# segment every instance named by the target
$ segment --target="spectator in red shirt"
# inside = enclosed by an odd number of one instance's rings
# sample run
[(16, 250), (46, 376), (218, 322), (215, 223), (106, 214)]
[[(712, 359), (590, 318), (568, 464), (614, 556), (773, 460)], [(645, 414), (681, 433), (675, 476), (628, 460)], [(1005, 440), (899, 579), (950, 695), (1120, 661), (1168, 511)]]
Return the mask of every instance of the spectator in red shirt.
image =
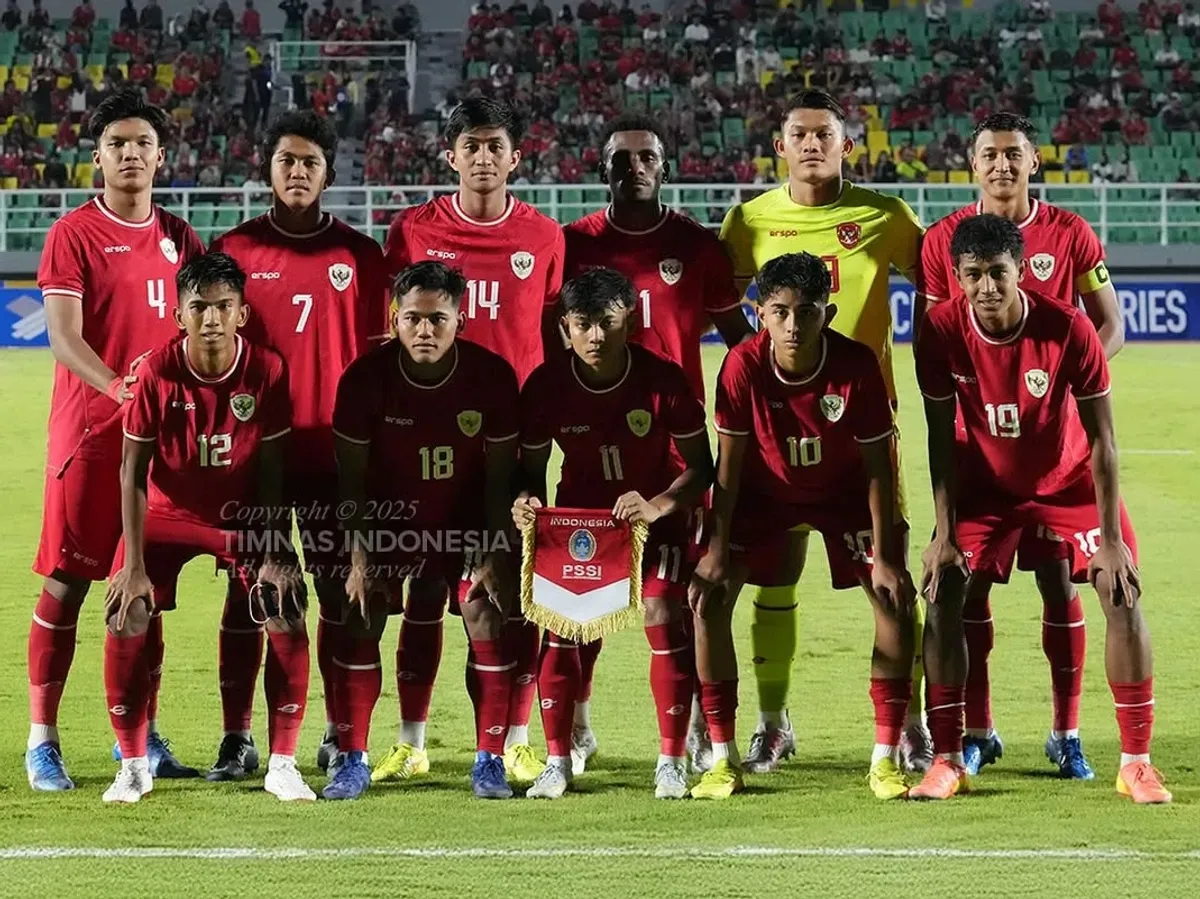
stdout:
[(1121, 42), (1113, 52), (1113, 64), (1115, 68), (1124, 69), (1138, 66), (1138, 58), (1136, 50), (1132, 47), (1128, 38), (1122, 38)]
[(72, 26), (86, 30), (91, 28), (96, 18), (96, 13), (94, 8), (92, 7), (91, 0), (81, 0), (80, 5), (76, 6), (73, 12), (71, 22)]
[(1051, 138), (1055, 144), (1065, 145), (1074, 143), (1076, 139), (1075, 129), (1068, 115), (1064, 112), (1051, 130)]
[(152, 80), (154, 76), (153, 69), (148, 62), (139, 58), (129, 66), (128, 74), (129, 79), (136, 84), (143, 85)]
[(582, 0), (579, 5), (577, 11), (577, 16), (580, 22), (589, 24), (601, 16), (601, 8), (592, 0)]
[(1193, 80), (1193, 74), (1189, 63), (1185, 60), (1180, 62), (1175, 68), (1172, 73), (1172, 83), (1173, 87), (1185, 90), (1190, 90)]
[(891, 52), (893, 57), (898, 60), (903, 60), (912, 54), (912, 44), (905, 31), (901, 29), (892, 41), (891, 48)]
[(1125, 142), (1129, 144), (1145, 144), (1149, 134), (1149, 126), (1143, 117), (1134, 111), (1126, 120), (1121, 129)]
[(1083, 42), (1078, 48), (1075, 54), (1073, 63), (1076, 70), (1083, 71), (1088, 71), (1092, 69), (1096, 62), (1098, 57), (1095, 49), (1090, 42)]
[(241, 20), (240, 26), (242, 35), (251, 39), (257, 39), (261, 34), (261, 16), (254, 6), (253, 0), (246, 0), (245, 6)]
[(742, 151), (740, 158), (733, 165), (733, 172), (735, 179), (738, 183), (753, 183), (757, 176), (757, 168), (749, 152), (750, 151)]
[(193, 96), (198, 87), (198, 82), (194, 75), (186, 69), (177, 73), (174, 79), (173, 86), (173, 92), (180, 98), (187, 99)]
[(564, 183), (576, 183), (582, 180), (584, 172), (584, 168), (578, 159), (572, 154), (568, 152), (564, 152), (561, 157), (558, 164), (558, 170), (559, 176)]

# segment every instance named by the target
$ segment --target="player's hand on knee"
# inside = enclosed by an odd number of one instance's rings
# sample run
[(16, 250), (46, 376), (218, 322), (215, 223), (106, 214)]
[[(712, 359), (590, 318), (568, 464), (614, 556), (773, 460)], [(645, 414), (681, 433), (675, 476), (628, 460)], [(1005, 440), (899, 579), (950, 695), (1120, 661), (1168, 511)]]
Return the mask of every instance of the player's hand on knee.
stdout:
[(386, 601), (387, 597), (386, 585), (372, 576), (366, 567), (352, 564), (345, 586), (347, 598), (351, 611), (356, 609), (365, 627), (369, 628), (371, 623), (371, 606), (378, 600)]
[(661, 511), (637, 491), (630, 491), (623, 494), (617, 499), (612, 512), (614, 518), (634, 523), (643, 522), (650, 525), (662, 517)]
[(872, 590), (879, 602), (886, 606), (898, 610), (910, 609), (915, 600), (916, 592), (909, 573), (904, 569), (876, 556), (872, 566), (871, 577)]
[(712, 602), (720, 600), (724, 594), (723, 588), (728, 578), (726, 561), (717, 554), (708, 551), (697, 564), (688, 585), (688, 602), (694, 614), (703, 618)]
[(1112, 605), (1132, 608), (1139, 600), (1141, 593), (1141, 578), (1130, 549), (1122, 540), (1112, 542), (1103, 542), (1090, 561), (1088, 568), (1088, 578), (1093, 587), (1099, 591), (1107, 590), (1109, 596), (1103, 597), (1111, 600)]
[(472, 575), (472, 585), (468, 594), (468, 601), (476, 598), (488, 600), (499, 612), (503, 622), (507, 622), (518, 606), (516, 573), (513, 569), (511, 557), (508, 553), (494, 552), (487, 555), (479, 567)]
[(922, 573), (919, 593), (932, 603), (938, 602), (940, 588), (947, 572), (956, 572), (965, 581), (969, 574), (965, 558), (953, 537), (936, 536), (922, 555)]
[(522, 530), (533, 523), (536, 517), (535, 510), (543, 506), (537, 497), (522, 492), (516, 499), (512, 508), (512, 513), (514, 524), (518, 530)]
[(292, 630), (291, 623), (303, 621), (307, 608), (308, 593), (298, 561), (280, 560), (268, 560), (259, 567), (255, 582), (249, 592), (252, 619), (260, 623), (275, 622), (285, 630)]
[(117, 633), (125, 629), (132, 608), (138, 603), (143, 603), (147, 617), (151, 609), (153, 590), (151, 583), (144, 569), (123, 568), (111, 579), (105, 598), (105, 613), (111, 632)]

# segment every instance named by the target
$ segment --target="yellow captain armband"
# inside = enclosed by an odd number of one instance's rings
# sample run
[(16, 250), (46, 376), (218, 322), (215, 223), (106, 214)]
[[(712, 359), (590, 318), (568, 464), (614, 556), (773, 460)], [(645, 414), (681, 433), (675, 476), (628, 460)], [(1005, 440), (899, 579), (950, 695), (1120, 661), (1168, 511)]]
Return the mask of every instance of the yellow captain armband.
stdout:
[(1102, 261), (1092, 269), (1076, 278), (1075, 285), (1077, 291), (1084, 295), (1093, 293), (1110, 283), (1111, 279), (1105, 263)]

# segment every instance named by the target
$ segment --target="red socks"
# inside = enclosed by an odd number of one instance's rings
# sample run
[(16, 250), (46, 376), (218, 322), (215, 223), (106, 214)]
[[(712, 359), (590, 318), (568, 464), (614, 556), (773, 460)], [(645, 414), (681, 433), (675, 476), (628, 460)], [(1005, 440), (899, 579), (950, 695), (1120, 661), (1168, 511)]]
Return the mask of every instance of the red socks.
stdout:
[(728, 743), (733, 741), (735, 737), (736, 711), (738, 703), (738, 679), (733, 680), (701, 684), (701, 704), (712, 743)]
[(990, 683), (988, 659), (994, 645), (994, 629), (989, 600), (985, 597), (982, 602), (974, 603), (969, 601), (963, 611), (963, 623), (968, 653), (968, 672), (965, 690), (965, 727), (970, 730), (988, 731), (992, 726), (990, 699)]
[(333, 722), (338, 719), (335, 712), (336, 674), (332, 661), (340, 649), (340, 641), (344, 639), (345, 625), (337, 621), (332, 621), (324, 617), (323, 610), (319, 610), (317, 632), (317, 661), (323, 687), (326, 722)]
[(870, 683), (870, 695), (874, 708), (875, 734), (875, 744), (887, 746), (898, 746), (905, 722), (912, 694), (913, 687), (911, 678), (878, 678), (872, 677)]
[(963, 749), (963, 721), (965, 693), (964, 687), (958, 686), (927, 684), (928, 701), (927, 716), (934, 752), (939, 755), (961, 753)]
[(344, 752), (367, 751), (371, 716), (382, 690), (382, 671), (379, 641), (370, 637), (343, 640), (338, 655), (331, 660), (334, 671), (336, 725), (339, 750)]
[(65, 683), (72, 664), (76, 641), (76, 627), (82, 603), (61, 602), (43, 589), (35, 607), (28, 640), (28, 659), (30, 718), (33, 723), (55, 726)]
[(1043, 606), (1042, 644), (1045, 655), (1050, 664), (1053, 698), (1053, 730), (1064, 731), (1078, 728), (1080, 700), (1086, 654), (1086, 633), (1083, 604), (1077, 593), (1068, 603)]
[(249, 605), (244, 592), (231, 581), (230, 593), (223, 610), (219, 638), (219, 682), (225, 732), (239, 732), (251, 730), (254, 691), (262, 658), (265, 639), (262, 626), (254, 623), (250, 616)]
[(396, 656), (396, 680), (402, 721), (425, 722), (428, 717), (434, 685), (442, 654), (444, 599), (435, 603), (421, 600), (410, 590), (401, 623)]
[(151, 616), (146, 637), (146, 654), (149, 677), (149, 692), (147, 702), (147, 721), (152, 722), (158, 719), (158, 703), (165, 650), (161, 613), (154, 612)]
[(571, 748), (571, 732), (580, 679), (579, 655), (577, 646), (547, 632), (539, 667), (538, 680), (542, 721), (550, 756), (569, 757)]
[(1140, 682), (1132, 683), (1115, 683), (1110, 681), (1110, 686), (1114, 699), (1122, 753), (1130, 755), (1145, 755), (1149, 753), (1153, 727), (1154, 713), (1153, 676)]
[[(647, 626), (644, 631), (651, 648), (650, 683), (656, 708), (660, 738), (660, 754), (677, 758), (686, 756), (686, 738), (689, 725), (694, 682), (694, 654), (691, 642), (679, 627), (673, 628), (669, 625)], [(598, 642), (580, 648), (582, 656), (584, 648), (595, 646), (598, 654)], [(593, 652), (591, 661), (594, 667), (595, 656)]]
[(504, 753), (514, 664), (505, 658), (503, 640), (471, 640), (466, 676), (468, 692), (474, 707), (477, 732), (477, 750), (499, 755)]
[(268, 643), (264, 679), (265, 692), (269, 714), (269, 747), (272, 754), (294, 756), (305, 711), (310, 670), (308, 633), (267, 632)]
[(603, 645), (603, 640), (597, 640), (591, 643), (579, 645), (578, 649), (581, 671), (581, 680), (578, 701), (582, 702), (589, 701), (591, 697), (595, 666)]
[(502, 639), (505, 643), (506, 656), (514, 665), (511, 674), (511, 688), (507, 720), (507, 726), (528, 726), (537, 687), (539, 664), (540, 635), (538, 627), (522, 618), (509, 618), (503, 629)]
[(123, 759), (145, 757), (147, 753), (147, 703), (150, 686), (150, 675), (147, 656), (147, 635), (117, 637), (106, 631), (104, 650), (104, 681), (110, 719)]

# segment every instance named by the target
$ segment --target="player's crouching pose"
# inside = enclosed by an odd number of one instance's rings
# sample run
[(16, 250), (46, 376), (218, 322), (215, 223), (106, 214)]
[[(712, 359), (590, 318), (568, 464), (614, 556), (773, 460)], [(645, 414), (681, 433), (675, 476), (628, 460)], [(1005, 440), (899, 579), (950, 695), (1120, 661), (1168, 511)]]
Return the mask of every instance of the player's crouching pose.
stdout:
[(765, 264), (757, 276), (759, 317), (766, 330), (729, 352), (718, 380), (715, 415), (719, 443), (711, 534), (707, 553), (698, 564), (688, 596), (695, 611), (697, 656), (703, 706), (714, 749), (714, 766), (691, 791), (694, 798), (723, 799), (744, 788), (734, 734), (738, 679), (732, 631), (732, 612), (743, 585), (796, 584), (803, 564), (802, 547), (809, 531), (819, 531), (824, 538), (835, 590), (863, 586), (874, 610), (875, 634), (870, 690), (875, 712), (875, 744), (868, 782), (879, 799), (903, 798), (908, 789), (899, 765), (899, 746), (912, 690), (914, 589), (904, 565), (898, 521), (897, 484), (891, 448), (894, 432), (887, 392), (877, 359), (870, 349), (828, 328), (837, 308), (828, 303), (832, 278), (823, 261), (808, 253), (785, 254)]
[[(650, 680), (659, 724), (660, 752), (655, 771), (656, 798), (682, 798), (687, 794), (686, 765), (687, 714), (693, 692), (694, 656), (684, 611), (690, 512), (711, 484), (712, 462), (703, 409), (680, 366), (628, 341), (629, 326), (637, 301), (632, 282), (611, 268), (589, 270), (565, 285), (561, 294), (562, 324), (570, 339), (572, 353), (549, 359), (531, 374), (521, 392), (521, 467), (525, 488), (513, 506), (513, 522), (522, 529), (547, 500), (546, 475), (553, 440), (559, 444), (564, 456), (556, 500), (558, 506), (611, 510), (614, 518), (650, 525), (643, 560), (643, 592), (646, 636), (651, 648)], [(573, 779), (571, 752), (573, 713), (581, 678), (578, 646), (547, 631), (537, 678), (549, 760), (526, 795), (535, 798), (560, 798)]]
[[(942, 303), (930, 310), (918, 333), (916, 355), (918, 379), (925, 403), (937, 531), (923, 558), (922, 586), (930, 600), (925, 653), (929, 692), (929, 718), (937, 759), (921, 784), (909, 793), (913, 798), (946, 799), (970, 786), (963, 762), (963, 709), (967, 662), (962, 615), (967, 575), (1001, 580), (1010, 567), (1022, 531), (1039, 525), (1071, 544), (1073, 581), (1093, 583), (1107, 620), (1106, 672), (1115, 701), (1122, 753), (1116, 789), (1139, 803), (1166, 803), (1172, 799), (1149, 760), (1154, 703), (1150, 639), (1141, 610), (1135, 536), (1120, 497), (1108, 369), (1101, 340), (1083, 312), (1018, 288), (1025, 267), (1023, 238), (1015, 223), (995, 215), (968, 217), (957, 226), (949, 246), (956, 277), (968, 301)], [(955, 409), (960, 408), (969, 441), (955, 448)]]
[(477, 757), (472, 772), (473, 793), (482, 798), (511, 798), (503, 758), (513, 666), (500, 636), (516, 593), (516, 570), (510, 561), (509, 518), (517, 459), (517, 379), (511, 366), (491, 350), (455, 338), (465, 322), (460, 306), (468, 286), (462, 274), (438, 262), (421, 262), (404, 269), (394, 282), (395, 338), (352, 363), (341, 378), (333, 418), (342, 506), (353, 511), (347, 524), (351, 564), (347, 580), (346, 638), (334, 660), (338, 743), (341, 759), (322, 795), (328, 799), (357, 799), (373, 780), (366, 756), (371, 714), (381, 691), (380, 641), (388, 610), (407, 579), (409, 596), (443, 609), (452, 586), (456, 595), (467, 558), (476, 551), (483, 556), (459, 605), (473, 652), (466, 681), (476, 711)]
[[(106, 601), (107, 622), (104, 674), (109, 713), (122, 756), (121, 769), (103, 798), (107, 802), (136, 802), (153, 788), (147, 753), (147, 705), (151, 674), (147, 637), (152, 612), (174, 609), (178, 575), (188, 560), (210, 554), (229, 574), (227, 602), (255, 604), (259, 618), (266, 617), (269, 640), (266, 689), (270, 709), (270, 760), (265, 788), (283, 800), (316, 799), (296, 769), (294, 754), (306, 702), (309, 666), (302, 579), (285, 535), (270, 529), (282, 503), (283, 438), (290, 430), (291, 409), (285, 364), (275, 351), (252, 344), (236, 333), (249, 314), (243, 299), (245, 275), (228, 255), (211, 253), (189, 262), (178, 274), (175, 321), (185, 334), (149, 355), (140, 368), (138, 389), (126, 415), (121, 480), (123, 535)], [(229, 530), (231, 520), (247, 522), (246, 530)]]

